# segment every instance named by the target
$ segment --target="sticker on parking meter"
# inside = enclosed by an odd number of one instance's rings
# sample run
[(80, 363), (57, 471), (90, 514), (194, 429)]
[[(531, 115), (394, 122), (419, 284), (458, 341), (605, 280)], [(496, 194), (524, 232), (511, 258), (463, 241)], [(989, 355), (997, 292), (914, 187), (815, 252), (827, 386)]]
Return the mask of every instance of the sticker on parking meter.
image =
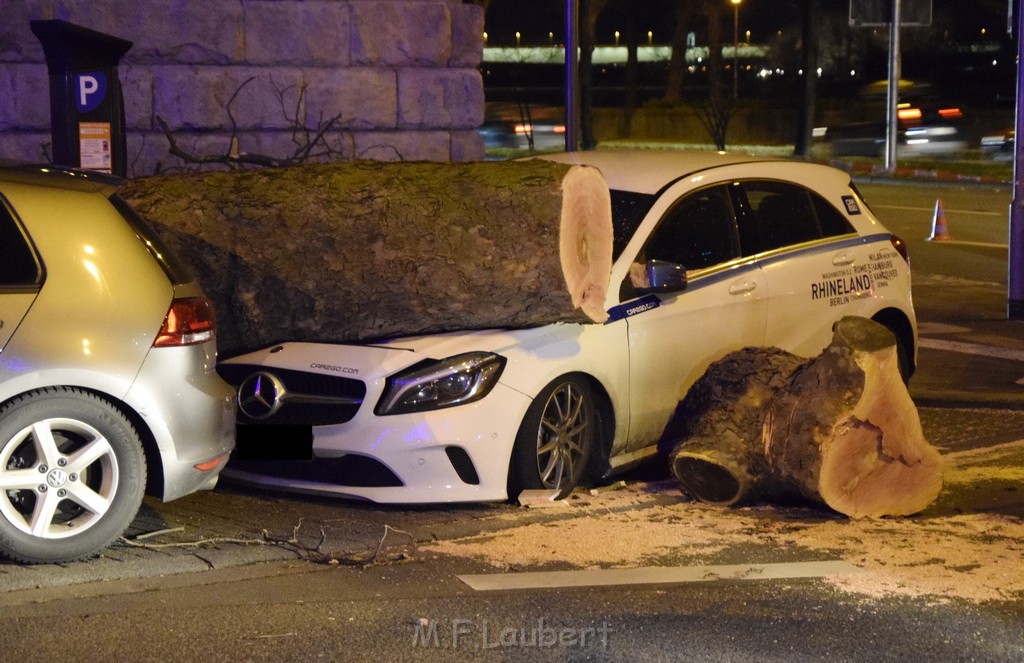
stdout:
[(80, 113), (88, 113), (97, 109), (104, 100), (107, 89), (107, 83), (106, 76), (101, 72), (78, 73), (74, 78), (75, 109)]
[(106, 122), (79, 122), (79, 139), (80, 167), (83, 169), (101, 171), (109, 173), (112, 171), (111, 140), (111, 124)]
[(853, 215), (858, 215), (862, 213), (857, 202), (856, 198), (853, 196), (841, 196), (848, 214)]

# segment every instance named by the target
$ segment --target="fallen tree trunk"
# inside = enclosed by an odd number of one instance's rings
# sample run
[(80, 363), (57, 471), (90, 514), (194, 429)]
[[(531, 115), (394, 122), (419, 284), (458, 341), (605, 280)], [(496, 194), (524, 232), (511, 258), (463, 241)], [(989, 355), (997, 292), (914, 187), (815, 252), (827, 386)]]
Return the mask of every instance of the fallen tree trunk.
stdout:
[(282, 341), (344, 342), (467, 329), (537, 326), (554, 322), (601, 322), (605, 319), (604, 301), (611, 265), (612, 232), (609, 191), (597, 169), (532, 160), (523, 162), (486, 162), (463, 164), (359, 162), (144, 178), (126, 182), (121, 195), (156, 227), (162, 237), (190, 264), (216, 306), (220, 354), (228, 356)]
[(934, 501), (941, 488), (942, 459), (924, 437), (916, 409), (900, 376), (895, 340), (886, 328), (863, 318), (845, 317), (835, 325), (833, 342), (819, 357), (805, 361), (776, 349), (748, 348), (713, 364), (681, 402), (669, 431), (675, 429), (678, 441), (670, 456), (671, 466), (684, 491), (703, 501), (729, 505), (765, 496), (796, 493), (852, 517), (916, 514)]

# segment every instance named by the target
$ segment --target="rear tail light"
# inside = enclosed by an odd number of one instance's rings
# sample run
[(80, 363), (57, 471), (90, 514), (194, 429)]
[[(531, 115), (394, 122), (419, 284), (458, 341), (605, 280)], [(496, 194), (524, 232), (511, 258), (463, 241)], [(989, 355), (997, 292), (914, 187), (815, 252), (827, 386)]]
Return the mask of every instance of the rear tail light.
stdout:
[(173, 300), (159, 333), (154, 343), (154, 347), (169, 347), (193, 345), (205, 342), (214, 338), (216, 325), (212, 303), (204, 297), (193, 297)]
[(907, 108), (900, 108), (897, 113), (899, 119), (906, 121), (920, 120), (922, 117), (922, 112), (920, 108), (912, 107)]
[(909, 267), (910, 263), (909, 252), (906, 242), (896, 235), (891, 235), (890, 240), (893, 246), (907, 264)]

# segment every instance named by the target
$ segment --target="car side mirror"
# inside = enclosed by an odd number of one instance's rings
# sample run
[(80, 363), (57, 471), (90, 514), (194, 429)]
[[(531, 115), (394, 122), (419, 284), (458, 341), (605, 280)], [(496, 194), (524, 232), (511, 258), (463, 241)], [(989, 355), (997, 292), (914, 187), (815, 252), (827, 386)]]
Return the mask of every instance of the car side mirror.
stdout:
[(646, 261), (645, 270), (648, 283), (647, 287), (637, 289), (640, 294), (659, 293), (670, 293), (684, 291), (687, 286), (687, 280), (685, 268), (677, 263), (661, 260), (654, 259)]

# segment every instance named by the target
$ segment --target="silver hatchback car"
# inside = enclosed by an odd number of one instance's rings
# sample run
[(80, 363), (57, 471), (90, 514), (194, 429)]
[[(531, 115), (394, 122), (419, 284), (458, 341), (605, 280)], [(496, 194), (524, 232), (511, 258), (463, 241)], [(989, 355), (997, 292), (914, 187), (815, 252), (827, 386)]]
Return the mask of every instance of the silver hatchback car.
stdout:
[(195, 280), (138, 215), (117, 194), (116, 180), (105, 176), (50, 168), (0, 165), (0, 531), (0, 554), (27, 563), (65, 562), (92, 556), (111, 544), (133, 521), (145, 492), (167, 501), (214, 485), (234, 445), (234, 392), (217, 376), (214, 311)]

